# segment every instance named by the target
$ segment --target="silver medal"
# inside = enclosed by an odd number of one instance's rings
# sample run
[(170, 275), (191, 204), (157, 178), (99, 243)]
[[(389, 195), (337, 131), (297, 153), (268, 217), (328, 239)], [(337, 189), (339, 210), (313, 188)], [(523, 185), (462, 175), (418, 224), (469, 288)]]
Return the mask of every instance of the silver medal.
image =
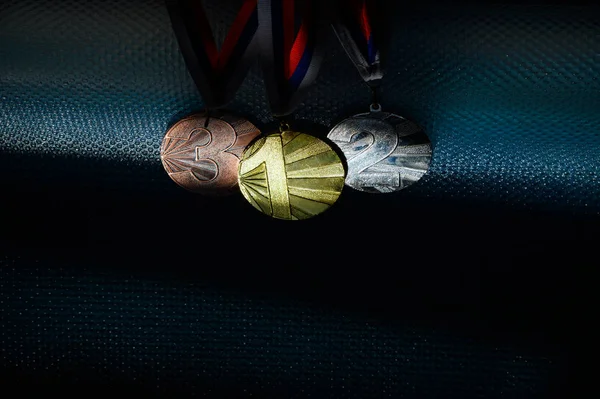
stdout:
[(345, 183), (352, 188), (369, 193), (386, 193), (402, 190), (420, 179), (428, 170), (432, 154), (432, 149), (430, 141), (427, 136), (417, 124), (402, 117), (388, 112), (382, 112), (380, 107), (371, 106), (371, 112), (355, 115), (340, 122), (329, 132), (327, 137), (335, 143), (343, 153), (347, 162), (348, 171)]

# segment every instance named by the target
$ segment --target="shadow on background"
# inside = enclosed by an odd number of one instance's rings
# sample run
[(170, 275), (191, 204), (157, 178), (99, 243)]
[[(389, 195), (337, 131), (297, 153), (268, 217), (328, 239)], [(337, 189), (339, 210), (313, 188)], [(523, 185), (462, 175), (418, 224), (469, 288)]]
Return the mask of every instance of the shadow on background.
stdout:
[[(590, 308), (592, 293), (585, 288), (591, 283), (589, 271), (594, 261), (591, 242), (598, 234), (598, 225), (590, 216), (484, 207), (480, 204), (434, 204), (399, 196), (370, 196), (359, 192), (345, 191), (337, 205), (321, 216), (298, 224), (273, 220), (253, 210), (240, 195), (216, 200), (189, 194), (167, 180), (151, 182), (145, 191), (128, 185), (128, 176), (142, 182), (156, 171), (129, 166), (125, 175), (122, 165), (68, 160), (35, 158), (51, 171), (60, 170), (62, 161), (73, 174), (44, 175), (42, 170), (35, 170), (38, 184), (23, 185), (9, 178), (1, 204), (4, 214), (0, 240), (5, 258), (26, 271), (15, 279), (3, 295), (17, 295), (15, 286), (28, 287), (40, 273), (60, 288), (73, 278), (88, 291), (99, 283), (115, 287), (117, 298), (127, 298), (136, 290), (120, 287), (119, 281), (153, 282), (156, 287), (191, 289), (195, 294), (176, 299), (172, 306), (185, 306), (179, 302), (198, 300), (206, 289), (220, 292), (218, 301), (249, 302), (248, 311), (261, 313), (261, 306), (282, 307), (281, 315), (269, 314), (271, 327), (286, 322), (285, 309), (293, 308), (291, 320), (306, 312), (318, 311), (335, 318), (345, 314), (357, 323), (372, 322), (380, 329), (400, 336), (413, 329), (455, 338), (450, 351), (474, 351), (473, 342), (489, 351), (499, 347), (547, 363), (538, 377), (550, 384), (555, 394), (571, 387), (579, 347), (588, 323), (579, 316)], [(102, 380), (106, 390), (118, 389), (118, 373), (67, 360), (56, 389), (68, 384), (71, 393)], [(194, 378), (196, 391), (210, 389), (225, 396), (251, 384), (230, 376)], [(121, 176), (107, 183), (86, 184), (85, 171), (93, 169), (95, 174)], [(148, 389), (153, 382), (151, 374), (147, 381), (129, 384), (129, 389)], [(184, 392), (175, 376), (163, 387)], [(4, 320), (25, 331), (26, 323), (10, 317)], [(277, 389), (270, 391), (261, 386), (257, 394), (278, 395)], [(456, 357), (439, 367), (458, 367)], [(26, 373), (18, 381), (37, 380)], [(167, 341), (176, 336), (172, 330), (163, 339)], [(135, 334), (133, 327), (125, 327), (125, 334)], [(19, 165), (29, 164), (19, 155)], [(324, 321), (321, 329), (333, 328)], [(221, 323), (231, 316), (223, 313)], [(10, 163), (10, 155), (1, 159)], [(547, 371), (552, 377), (544, 380)]]
[[(596, 116), (593, 65), (596, 24), (592, 13), (580, 8), (527, 8), (522, 12), (503, 6), (488, 8), (477, 1), (477, 7), (433, 9), (421, 2), (386, 2), (398, 19), (400, 47), (394, 62), (399, 72), (383, 94), (390, 109), (407, 109), (405, 115), (431, 123), (431, 132), (447, 140), (440, 180), (453, 183), (431, 188), (444, 197), (430, 198), (425, 192), (375, 196), (345, 189), (337, 204), (320, 217), (296, 224), (273, 220), (258, 213), (240, 195), (214, 200), (187, 193), (169, 181), (152, 149), (127, 142), (136, 133), (149, 144), (168, 116), (196, 106), (198, 101), (176, 51), (168, 22), (156, 2), (120, 3), (119, 13), (96, 6), (109, 21), (92, 28), (74, 23), (89, 17), (86, 7), (48, 14), (37, 38), (22, 20), (36, 21), (29, 6), (15, 7), (6, 37), (15, 39), (7, 49), (7, 71), (15, 75), (6, 103), (9, 140), (20, 133), (52, 149), (70, 141), (57, 141), (63, 128), (71, 135), (93, 128), (83, 147), (92, 148), (89, 137), (110, 137), (102, 121), (120, 135), (115, 146), (130, 145), (147, 163), (0, 153), (2, 184), (0, 234), (0, 303), (3, 387), (16, 386), (21, 393), (102, 394), (211, 393), (215, 396), (289, 397), (288, 393), (364, 398), (383, 391), (417, 397), (448, 397), (448, 391), (462, 397), (572, 397), (587, 387), (585, 354), (592, 346), (596, 282), (591, 273), (597, 261), (598, 214), (570, 213), (569, 202), (594, 197)], [(538, 173), (522, 184), (543, 176), (544, 165), (577, 181), (570, 189), (554, 174), (550, 182), (558, 185), (544, 188), (539, 182), (503, 198), (553, 200), (556, 192), (562, 193), (553, 211), (500, 204), (502, 186), (489, 184), (503, 170), (475, 169), (482, 151), (488, 164), (507, 167), (517, 179), (528, 164)], [(367, 96), (353, 84), (336, 98), (329, 88), (358, 78), (346, 59), (323, 75), (316, 102), (303, 111), (322, 121), (360, 110)], [(265, 115), (256, 78), (238, 100), (243, 114)], [(39, 55), (39, 39), (57, 25), (57, 38)], [(531, 156), (537, 147), (552, 151), (538, 159), (510, 158), (514, 149)], [(49, 77), (34, 92), (22, 71)], [(135, 56), (123, 63), (123, 38), (130, 37)], [(563, 169), (561, 156), (584, 145), (590, 150), (577, 153)], [(560, 1), (504, 1), (508, 4), (566, 4)], [(460, 145), (480, 139), (465, 159)], [(57, 122), (45, 135), (36, 129), (47, 121)], [(483, 174), (479, 185), (468, 187), (474, 171)], [(55, 79), (53, 74), (73, 67), (73, 75)], [(446, 188), (462, 190), (460, 199), (452, 199)], [(169, 76), (160, 67), (163, 63), (178, 70)], [(563, 121), (572, 124), (572, 136), (563, 133)], [(92, 38), (94, 42), (69, 41), (70, 36)], [(65, 83), (60, 97), (54, 94), (56, 82)], [(557, 38), (564, 32), (569, 35), (560, 48)], [(134, 25), (121, 17), (129, 11)], [(497, 144), (511, 144), (494, 153)], [(89, 53), (77, 51), (84, 42)], [(509, 134), (499, 140), (494, 131)], [(38, 112), (48, 119), (30, 118)], [(447, 172), (443, 165), (459, 166)], [(159, 61), (147, 62), (156, 53)]]

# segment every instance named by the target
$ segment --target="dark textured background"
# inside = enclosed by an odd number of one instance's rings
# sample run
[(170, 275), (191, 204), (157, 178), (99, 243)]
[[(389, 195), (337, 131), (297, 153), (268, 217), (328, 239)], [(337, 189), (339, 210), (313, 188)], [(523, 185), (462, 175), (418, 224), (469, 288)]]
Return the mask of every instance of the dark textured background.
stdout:
[[(587, 385), (581, 347), (592, 335), (595, 251), (600, 205), (600, 8), (565, 2), (420, 2), (388, 2), (392, 38), (382, 97), (384, 107), (422, 123), (433, 141), (434, 155), (429, 174), (406, 191), (389, 195), (370, 195), (346, 189), (336, 205), (320, 217), (297, 224), (264, 218), (238, 195), (217, 201), (189, 194), (170, 181), (159, 162), (159, 144), (168, 125), (203, 106), (177, 47), (165, 7), (160, 0), (98, 1), (0, 0), (0, 212), (0, 344), (3, 387), (72, 394), (107, 393), (279, 397), (570, 397)], [(295, 117), (319, 135), (345, 116), (365, 109), (369, 93), (331, 34), (321, 75)], [(231, 107), (263, 128), (272, 126), (259, 70), (254, 67)], [(219, 38), (235, 13), (234, 3), (207, 1)]]

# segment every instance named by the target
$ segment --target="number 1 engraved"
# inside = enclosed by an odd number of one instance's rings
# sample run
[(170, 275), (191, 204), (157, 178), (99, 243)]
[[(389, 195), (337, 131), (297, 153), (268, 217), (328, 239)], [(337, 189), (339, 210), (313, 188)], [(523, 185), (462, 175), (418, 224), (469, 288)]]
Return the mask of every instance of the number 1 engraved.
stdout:
[(291, 219), (291, 212), (285, 164), (285, 160), (283, 154), (283, 146), (281, 136), (277, 134), (265, 137), (264, 144), (256, 152), (242, 162), (240, 173), (244, 174), (257, 168), (263, 164), (265, 165), (268, 190), (270, 199), (273, 217), (283, 219)]

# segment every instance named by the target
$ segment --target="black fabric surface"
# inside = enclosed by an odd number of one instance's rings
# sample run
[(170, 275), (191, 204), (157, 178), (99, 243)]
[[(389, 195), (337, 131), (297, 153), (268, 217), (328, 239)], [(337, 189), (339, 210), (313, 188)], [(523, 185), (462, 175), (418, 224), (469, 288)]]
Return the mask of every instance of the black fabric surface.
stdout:
[[(595, 243), (598, 236), (600, 135), (600, 8), (579, 3), (543, 2), (388, 2), (392, 38), (381, 99), (385, 109), (409, 117), (424, 126), (435, 148), (430, 171), (419, 183), (400, 193), (376, 196), (345, 189), (337, 204), (319, 217), (296, 224), (264, 218), (239, 196), (215, 200), (189, 194), (171, 182), (160, 164), (158, 146), (168, 125), (203, 106), (181, 55), (164, 5), (160, 0), (98, 1), (4, 1), (0, 2), (0, 210), (0, 378), (4, 387), (18, 392), (72, 395), (141, 394), (153, 396), (273, 397), (560, 398), (589, 396), (585, 358), (593, 341)], [(295, 124), (323, 137), (331, 126), (349, 114), (365, 111), (370, 94), (332, 34), (318, 83), (297, 112)], [(259, 69), (254, 67), (230, 107), (265, 129), (273, 126)], [(206, 1), (219, 41), (235, 13), (235, 2)]]

